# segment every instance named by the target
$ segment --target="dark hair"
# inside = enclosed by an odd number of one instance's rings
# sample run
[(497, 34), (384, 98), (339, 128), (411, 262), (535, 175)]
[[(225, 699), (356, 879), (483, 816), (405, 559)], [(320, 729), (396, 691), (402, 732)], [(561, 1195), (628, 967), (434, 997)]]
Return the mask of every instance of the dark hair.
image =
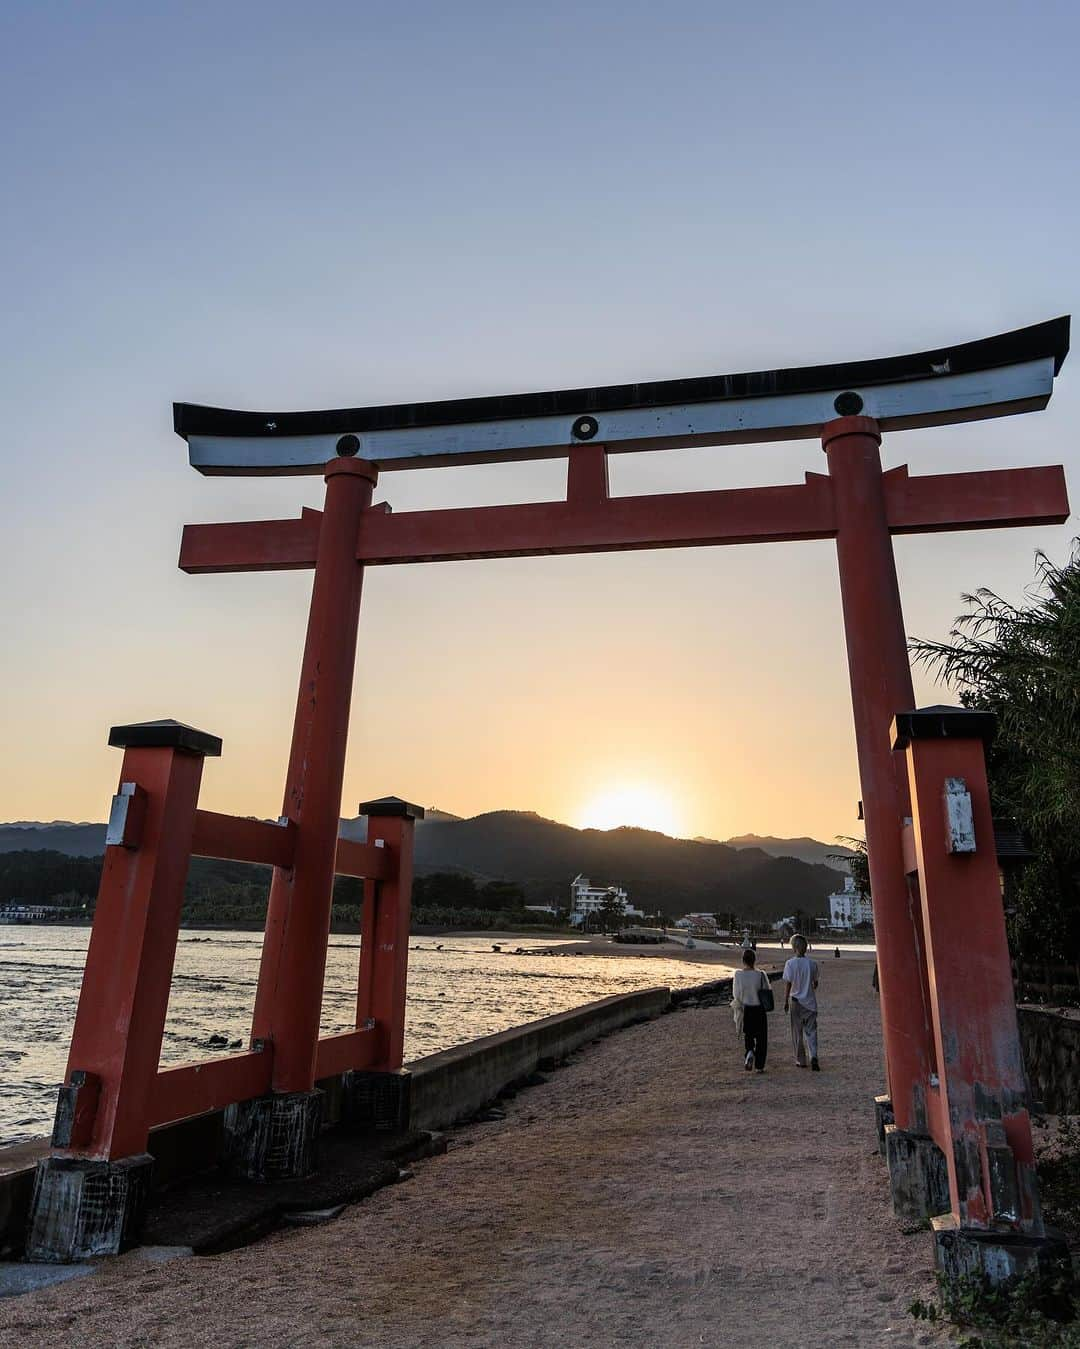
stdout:
[(747, 948), (743, 953), (743, 961), (747, 966), (754, 967), (756, 960), (756, 951), (752, 948)]

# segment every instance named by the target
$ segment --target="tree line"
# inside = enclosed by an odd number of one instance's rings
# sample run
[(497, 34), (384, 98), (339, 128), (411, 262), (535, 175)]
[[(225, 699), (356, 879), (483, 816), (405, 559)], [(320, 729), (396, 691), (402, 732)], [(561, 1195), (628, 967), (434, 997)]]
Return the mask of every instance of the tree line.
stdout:
[[(537, 915), (526, 910), (524, 889), (514, 883), (497, 880), (483, 882), (465, 874), (447, 872), (415, 877), (412, 896), (414, 920), (423, 924), (485, 928), (552, 922), (550, 915)], [(94, 909), (103, 857), (75, 857), (50, 850), (21, 850), (0, 855), (0, 905), (17, 902), (72, 907), (85, 903), (89, 915)], [(192, 858), (186, 883), (182, 922), (260, 924), (264, 921), (272, 873), (270, 867), (218, 859)], [(338, 922), (359, 922), (363, 901), (363, 881), (340, 876), (335, 880), (333, 917)]]

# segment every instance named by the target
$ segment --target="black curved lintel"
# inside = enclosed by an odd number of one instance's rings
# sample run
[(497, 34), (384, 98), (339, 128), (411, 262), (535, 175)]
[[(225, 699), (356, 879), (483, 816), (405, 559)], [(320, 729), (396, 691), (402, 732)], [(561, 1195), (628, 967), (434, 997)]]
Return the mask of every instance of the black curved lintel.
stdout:
[(263, 437), (270, 422), (277, 437), (382, 431), (561, 415), (569, 415), (806, 393), (919, 380), (941, 373), (964, 374), (1053, 357), (1056, 375), (1069, 350), (1070, 317), (1062, 316), (1038, 324), (972, 342), (902, 356), (825, 365), (610, 386), (334, 410), (287, 412), (238, 411), (184, 403), (174, 403), (174, 430), (181, 436)]

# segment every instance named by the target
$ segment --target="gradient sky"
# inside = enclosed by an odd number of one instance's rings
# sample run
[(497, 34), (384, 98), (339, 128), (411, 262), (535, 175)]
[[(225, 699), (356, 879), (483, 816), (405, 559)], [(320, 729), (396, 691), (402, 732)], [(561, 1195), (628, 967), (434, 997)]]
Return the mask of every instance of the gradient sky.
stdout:
[[(1069, 3), (669, 3), (266, 3), (201, 5), (8, 3), (0, 20), (0, 102), (4, 115), (0, 378), (3, 384), (2, 665), (0, 819), (105, 818), (120, 760), (105, 744), (109, 724), (171, 715), (224, 737), (224, 758), (207, 764), (202, 805), (243, 814), (278, 814), (311, 573), (186, 577), (175, 568), (183, 522), (286, 516), (321, 501), (320, 479), (202, 479), (171, 430), (171, 400), (274, 409), (364, 404), (662, 378), (887, 355), (989, 335), (1077, 308), (1080, 196), (1076, 168), (1079, 10)], [(344, 806), (387, 792), (463, 814), (511, 806), (582, 824), (613, 790), (654, 792), (656, 824), (689, 835), (854, 833), (857, 786), (834, 548), (827, 542), (372, 569), (366, 580)], [(1030, 580), (1036, 547), (1064, 559), (1075, 526), (905, 538), (896, 542), (909, 632), (944, 635), (963, 591), (986, 584), (1017, 596)], [(1080, 357), (1073, 357), (1045, 414), (887, 438), (883, 459), (925, 472), (1063, 461), (1079, 494)], [(613, 457), (616, 492), (783, 483), (824, 467), (816, 441)], [(399, 509), (558, 497), (563, 462), (384, 474), (378, 493)], [(921, 701), (943, 695), (920, 676)]]

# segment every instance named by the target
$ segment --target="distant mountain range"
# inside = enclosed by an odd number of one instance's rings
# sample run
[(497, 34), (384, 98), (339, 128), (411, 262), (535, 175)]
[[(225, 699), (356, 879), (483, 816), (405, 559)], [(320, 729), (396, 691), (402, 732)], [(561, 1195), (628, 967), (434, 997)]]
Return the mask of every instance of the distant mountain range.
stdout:
[[(721, 912), (733, 910), (748, 918), (778, 918), (800, 908), (813, 914), (827, 913), (827, 895), (837, 888), (836, 863), (823, 864), (824, 854), (840, 849), (811, 839), (785, 840), (751, 835), (726, 842), (676, 839), (643, 829), (581, 830), (527, 812), (497, 811), (466, 819), (434, 810), (417, 826), (416, 867), (422, 873), (457, 870), (481, 879), (510, 879), (523, 887), (530, 902), (566, 901), (570, 879), (580, 872), (600, 883), (625, 885), (634, 903), (648, 910)], [(0, 825), (0, 852), (48, 849), (74, 856), (98, 856), (104, 849), (105, 825), (58, 822)], [(341, 821), (345, 837), (363, 839), (367, 823), (360, 817)]]
[(749, 834), (724, 840), (727, 846), (740, 850), (757, 849), (773, 857), (792, 857), (811, 864), (822, 864), (835, 870), (846, 873), (848, 869), (846, 863), (838, 858), (849, 858), (855, 855), (851, 849), (835, 843), (827, 844), (809, 837), (785, 838)]
[(0, 853), (24, 850), (37, 850), (46, 849), (72, 856), (97, 856), (103, 854), (106, 828), (104, 824), (80, 823), (57, 821), (46, 823), (21, 821), (0, 825)]

